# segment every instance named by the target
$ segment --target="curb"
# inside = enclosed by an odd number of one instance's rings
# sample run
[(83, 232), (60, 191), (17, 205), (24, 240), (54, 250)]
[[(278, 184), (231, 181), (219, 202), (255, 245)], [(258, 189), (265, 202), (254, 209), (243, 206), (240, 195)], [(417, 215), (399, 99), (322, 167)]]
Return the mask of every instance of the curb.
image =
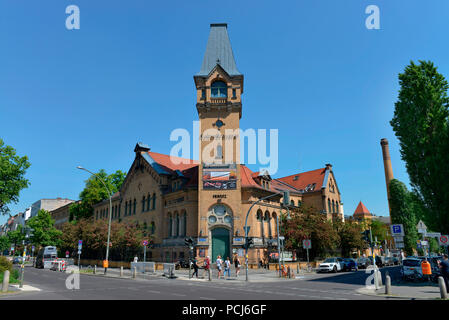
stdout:
[(419, 297), (406, 296), (394, 294), (386, 295), (388, 294), (376, 293), (372, 290), (374, 289), (368, 289), (362, 288), (356, 290), (357, 293), (369, 296), (382, 297), (390, 297), (399, 299), (416, 300), (416, 299), (423, 300), (432, 300), (441, 299), (439, 298)]

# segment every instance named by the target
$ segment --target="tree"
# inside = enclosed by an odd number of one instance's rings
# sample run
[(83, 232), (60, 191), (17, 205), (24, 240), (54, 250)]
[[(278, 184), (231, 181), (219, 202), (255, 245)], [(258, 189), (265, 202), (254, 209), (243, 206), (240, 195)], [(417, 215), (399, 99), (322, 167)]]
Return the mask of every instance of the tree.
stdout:
[(24, 178), (26, 171), (30, 166), (27, 156), (20, 157), (17, 155), (15, 149), (10, 146), (4, 145), (3, 139), (0, 139), (0, 214), (8, 214), (10, 210), (9, 209), (8, 204), (13, 203), (17, 203), (19, 198), (19, 194), (21, 190), (29, 186), (29, 181)]
[(337, 232), (334, 229), (331, 222), (327, 220), (326, 216), (320, 213), (315, 209), (307, 207), (302, 207), (298, 213), (291, 213), (291, 219), (287, 220), (284, 214), (282, 217), (281, 228), (281, 233), (285, 235), (285, 248), (288, 250), (297, 250), (298, 255), (305, 252), (302, 245), (302, 241), (309, 238), (312, 242), (312, 247), (310, 250), (311, 257), (325, 256), (334, 251), (337, 247), (338, 241), (339, 241)]
[(380, 221), (376, 220), (372, 220), (370, 225), (373, 238), (373, 242), (377, 236), (378, 245), (382, 245), (387, 238), (387, 236), (388, 226)]
[(393, 178), (389, 184), (391, 213), (391, 224), (403, 224), (404, 230), (404, 242), (405, 250), (408, 255), (413, 255), (413, 250), (416, 246), (418, 238), (417, 229), (417, 221), (413, 210), (414, 206), (413, 201), (414, 199), (411, 192), (407, 190), (405, 184)]
[(34, 229), (33, 234), (30, 238), (31, 243), (37, 246), (60, 246), (61, 240), (62, 232), (58, 230), (54, 227), (54, 219), (52, 219), (51, 214), (47, 211), (42, 209), (38, 211), (37, 215), (31, 218), (27, 222), (27, 227)]
[(126, 174), (120, 170), (118, 170), (114, 173), (109, 175), (102, 169), (97, 174), (97, 176), (90, 176), (86, 183), (85, 187), (80, 194), (80, 202), (75, 203), (70, 206), (70, 216), (74, 219), (88, 218), (93, 216), (93, 211), (92, 206), (97, 203), (109, 198), (109, 194), (102, 181), (105, 183), (111, 193), (111, 195), (120, 190), (121, 185), (124, 181)]
[(8, 239), (11, 244), (14, 244), (15, 250), (16, 250), (17, 245), (21, 245), (23, 241), (24, 239), (25, 241), (25, 235), (23, 231), (22, 230), (22, 226), (20, 225), (18, 225), (16, 230), (12, 231), (9, 231), (7, 234)]
[(343, 256), (350, 256), (352, 252), (363, 249), (367, 245), (363, 239), (362, 234), (363, 230), (361, 225), (355, 222), (356, 221), (349, 220), (343, 223), (340, 219), (336, 219), (333, 224), (336, 230), (339, 237), (339, 247)]
[(444, 233), (449, 233), (449, 186), (447, 182), (449, 178), (449, 99), (447, 92), (449, 86), (444, 76), (437, 72), (437, 68), (429, 61), (420, 61), (418, 66), (412, 61), (399, 76), (400, 88), (398, 100), (395, 104), (394, 116), (390, 123), (400, 143), (402, 158), (405, 162), (411, 185), (423, 202), (424, 206), (424, 221), (429, 228)]
[(0, 255), (3, 255), (3, 253), (5, 250), (9, 250), (10, 246), (10, 241), (8, 237), (6, 236), (0, 236)]

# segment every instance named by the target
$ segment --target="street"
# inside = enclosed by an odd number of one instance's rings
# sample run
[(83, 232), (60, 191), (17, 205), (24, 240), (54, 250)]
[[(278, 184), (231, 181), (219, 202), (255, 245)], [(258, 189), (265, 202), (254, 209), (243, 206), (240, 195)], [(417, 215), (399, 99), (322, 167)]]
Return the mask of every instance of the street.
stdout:
[[(138, 279), (106, 277), (98, 275), (80, 274), (80, 290), (68, 290), (64, 284), (69, 274), (65, 273), (29, 267), (25, 271), (25, 284), (40, 289), (40, 291), (23, 292), (1, 297), (0, 299), (20, 299), (69, 300), (143, 300), (266, 300), (354, 300), (395, 299), (391, 297), (378, 297), (364, 295), (356, 292), (357, 289), (363, 288), (368, 274), (363, 271), (332, 274), (308, 274), (300, 279), (276, 279), (268, 281), (258, 281), (254, 280), (247, 283), (239, 280), (218, 280), (214, 277), (211, 281), (191, 280), (187, 278), (167, 279), (161, 276), (146, 276), (146, 279)], [(391, 275), (398, 267), (383, 268), (383, 272), (388, 269)]]

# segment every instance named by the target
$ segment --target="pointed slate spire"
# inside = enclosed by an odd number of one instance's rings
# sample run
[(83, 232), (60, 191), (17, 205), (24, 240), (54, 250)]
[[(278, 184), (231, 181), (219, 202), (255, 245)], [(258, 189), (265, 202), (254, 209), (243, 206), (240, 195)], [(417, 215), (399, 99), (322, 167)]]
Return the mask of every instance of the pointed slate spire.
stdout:
[(227, 31), (227, 26), (226, 22), (221, 24), (211, 24), (210, 27), (211, 27), (206, 49), (206, 51), (200, 71), (196, 76), (207, 76), (214, 67), (218, 64), (231, 76), (237, 75), (241, 75), (236, 66), (236, 65), (231, 45)]

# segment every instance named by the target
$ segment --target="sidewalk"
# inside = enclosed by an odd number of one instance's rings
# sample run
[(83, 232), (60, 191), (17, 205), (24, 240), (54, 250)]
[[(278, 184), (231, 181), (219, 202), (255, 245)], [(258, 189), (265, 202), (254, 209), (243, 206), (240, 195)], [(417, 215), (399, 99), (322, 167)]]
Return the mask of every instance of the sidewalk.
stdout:
[[(440, 291), (438, 286), (421, 284), (411, 284), (407, 285), (391, 285), (391, 297), (397, 298), (427, 300), (431, 300), (440, 299)], [(362, 294), (374, 296), (382, 296), (386, 297), (385, 290), (385, 286), (383, 286), (377, 290), (373, 289), (365, 288), (358, 289), (357, 292)]]
[[(280, 278), (278, 273), (276, 270), (254, 269), (248, 269), (248, 282), (261, 282), (286, 281), (303, 280), (309, 273), (303, 271), (298, 274), (295, 271), (295, 278)], [(123, 277), (120, 277), (120, 268), (108, 268), (106, 276), (104, 273), (104, 268), (97, 268), (96, 274), (83, 272), (84, 268), (83, 267), (80, 273), (95, 276), (128, 279), (132, 279), (132, 271), (129, 269), (123, 269)], [(189, 269), (179, 269), (174, 272), (175, 279), (179, 280), (194, 281), (209, 281), (208, 274), (205, 274), (203, 269), (199, 269), (199, 277), (189, 278)], [(246, 281), (245, 269), (240, 271), (239, 277), (236, 277), (235, 272), (231, 273), (231, 277), (221, 277), (217, 280), (217, 270), (211, 270), (211, 282), (227, 282), (242, 283)], [(154, 273), (146, 273), (136, 272), (136, 279), (141, 280), (156, 278), (164, 278), (162, 270), (158, 270)], [(310, 274), (315, 274), (312, 271)]]

